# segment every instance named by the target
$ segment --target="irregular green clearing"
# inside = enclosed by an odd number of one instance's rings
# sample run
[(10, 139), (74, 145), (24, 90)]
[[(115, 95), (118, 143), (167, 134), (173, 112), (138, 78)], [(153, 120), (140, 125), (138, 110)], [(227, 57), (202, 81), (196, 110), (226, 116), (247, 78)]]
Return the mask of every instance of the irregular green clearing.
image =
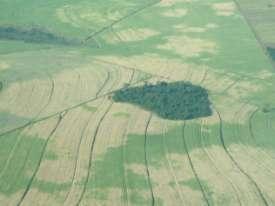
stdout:
[(212, 113), (210, 106), (210, 102), (208, 98), (208, 94), (206, 90), (199, 86), (194, 85), (188, 82), (174, 82), (172, 83), (160, 82), (154, 85), (152, 84), (145, 84), (144, 86), (136, 87), (126, 87), (122, 89), (115, 92), (112, 98), (116, 102), (124, 102), (133, 104), (141, 107), (147, 110), (155, 113), (161, 117), (166, 119), (177, 120), (185, 120), (197, 118), (202, 117), (210, 116)]

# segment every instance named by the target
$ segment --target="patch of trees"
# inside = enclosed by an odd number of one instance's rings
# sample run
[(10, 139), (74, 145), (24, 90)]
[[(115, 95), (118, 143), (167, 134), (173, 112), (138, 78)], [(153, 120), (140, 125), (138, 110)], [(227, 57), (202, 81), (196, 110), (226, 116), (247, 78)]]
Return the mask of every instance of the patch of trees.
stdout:
[(70, 40), (68, 40), (63, 37), (59, 36), (56, 35), (47, 31), (43, 31), (43, 30), (37, 28), (25, 29), (18, 28), (9, 26), (10, 27), (0, 27), (0, 39), (11, 40), (18, 40), (26, 42), (35, 43), (39, 43), (58, 44), (65, 45), (69, 44), (73, 44), (76, 43)]
[(146, 110), (152, 111), (161, 117), (166, 119), (175, 120), (188, 120), (201, 117), (209, 116), (213, 113), (210, 106), (211, 104), (209, 100), (207, 90), (199, 86), (194, 85), (188, 82), (177, 82), (169, 83), (163, 82), (159, 82), (156, 84), (146, 84), (142, 86), (136, 87), (125, 87), (120, 90), (116, 91), (112, 97), (115, 102), (122, 102), (129, 103), (140, 106)]
[(267, 47), (267, 50), (272, 59), (275, 61), (275, 48), (269, 47)]

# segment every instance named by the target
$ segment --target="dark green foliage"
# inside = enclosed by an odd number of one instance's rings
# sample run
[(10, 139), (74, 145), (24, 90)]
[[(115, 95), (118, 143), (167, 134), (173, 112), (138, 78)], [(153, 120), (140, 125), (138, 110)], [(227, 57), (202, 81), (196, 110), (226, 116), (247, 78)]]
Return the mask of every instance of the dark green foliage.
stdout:
[(161, 117), (166, 119), (177, 120), (187, 120), (211, 115), (212, 113), (210, 106), (210, 102), (208, 98), (208, 94), (206, 90), (199, 86), (194, 85), (188, 82), (174, 82), (172, 83), (160, 82), (154, 85), (150, 84), (146, 84), (140, 87), (127, 87), (120, 90), (114, 93), (113, 98), (114, 102), (126, 102), (138, 105), (145, 109), (156, 113)]
[(275, 48), (269, 47), (267, 47), (267, 50), (272, 59), (275, 61)]
[(24, 29), (12, 27), (0, 27), (0, 39), (9, 40), (18, 40), (31, 43), (44, 43), (51, 44), (70, 45), (77, 43), (71, 40), (70, 41), (64, 38), (65, 37), (58, 36), (54, 34), (47, 31), (44, 31), (38, 28)]

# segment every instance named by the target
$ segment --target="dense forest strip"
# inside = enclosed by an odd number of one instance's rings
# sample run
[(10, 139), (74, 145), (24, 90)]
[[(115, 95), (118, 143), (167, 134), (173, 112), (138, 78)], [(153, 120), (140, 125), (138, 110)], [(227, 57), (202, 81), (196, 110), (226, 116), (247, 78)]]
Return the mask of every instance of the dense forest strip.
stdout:
[(219, 112), (216, 110), (217, 113), (219, 118), (220, 124), (220, 129), (219, 134), (221, 143), (224, 150), (233, 163), (243, 175), (247, 177), (247, 178), (254, 186), (258, 194), (262, 201), (265, 206), (269, 206), (269, 205), (262, 192), (258, 185), (250, 175), (242, 169), (242, 168), (238, 163), (233, 157), (226, 146), (226, 145), (223, 134), (223, 123), (222, 118)]
[(90, 149), (88, 165), (87, 172), (87, 174), (84, 182), (83, 189), (81, 192), (80, 196), (76, 204), (76, 206), (79, 206), (85, 194), (87, 189), (87, 185), (90, 177), (90, 173), (92, 164), (93, 157), (93, 153), (96, 141), (98, 132), (101, 127), (103, 121), (111, 109), (113, 102), (111, 102), (104, 114), (102, 116), (97, 125), (94, 133), (92, 138), (93, 138)]
[(45, 44), (64, 45), (72, 46), (76, 45), (80, 45), (80, 43), (75, 40), (70, 39), (70, 40), (58, 35), (42, 29), (33, 27), (34, 28), (25, 28), (10, 26), (0, 26), (0, 39), (6, 40), (19, 41), (23, 41), (29, 43)]
[(268, 58), (269, 61), (275, 70), (275, 62), (274, 62), (272, 57), (266, 46), (262, 41), (260, 37), (258, 36), (257, 32), (254, 27), (250, 20), (249, 19), (246, 15), (242, 8), (240, 2), (239, 4), (239, 0), (234, 0), (235, 4), (236, 4), (238, 9), (240, 13), (244, 18), (244, 19), (249, 27), (255, 38), (258, 42), (261, 48), (264, 53)]
[(19, 203), (18, 201), (17, 206), (20, 206), (24, 200), (28, 193), (38, 172), (42, 161), (45, 154), (45, 153), (48, 143), (58, 128), (62, 120), (65, 116), (68, 113), (66, 112), (62, 114), (60, 112), (58, 119), (58, 120), (55, 126), (51, 132), (50, 133), (46, 140), (42, 149), (41, 156), (40, 154), (39, 160), (34, 172), (31, 177), (29, 182), (23, 193), (23, 194), (20, 198)]
[(85, 43), (89, 40), (94, 38), (100, 34), (104, 32), (112, 27), (117, 24), (134, 15), (141, 12), (142, 11), (161, 2), (161, 0), (157, 0), (159, 1), (155, 1), (148, 4), (128, 14), (122, 17), (117, 20), (113, 21), (110, 25), (106, 26), (95, 32), (90, 35), (84, 39), (83, 43)]
[(153, 114), (151, 113), (146, 124), (144, 136), (144, 161), (146, 169), (147, 181), (149, 186), (151, 198), (151, 206), (154, 206), (155, 204), (155, 198), (154, 194), (153, 187), (151, 180), (149, 167), (148, 156), (148, 146), (147, 142), (148, 138), (148, 131), (149, 125), (151, 121)]
[(208, 206), (210, 206), (210, 204), (205, 191), (200, 180), (198, 175), (194, 167), (193, 162), (189, 153), (185, 137), (185, 129), (186, 123), (185, 121), (182, 127), (182, 136), (184, 149), (186, 152), (189, 163), (192, 170), (192, 172), (200, 189), (201, 192), (204, 200), (207, 205)]

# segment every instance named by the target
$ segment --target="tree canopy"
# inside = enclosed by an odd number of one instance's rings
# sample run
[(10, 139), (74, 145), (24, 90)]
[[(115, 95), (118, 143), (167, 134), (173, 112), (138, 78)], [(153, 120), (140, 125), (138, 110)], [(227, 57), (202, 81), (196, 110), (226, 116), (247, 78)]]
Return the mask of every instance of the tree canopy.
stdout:
[(209, 116), (213, 113), (210, 107), (211, 104), (208, 98), (207, 90), (200, 86), (194, 85), (188, 82), (181, 82), (175, 82), (169, 83), (163, 82), (159, 82), (156, 84), (146, 84), (142, 86), (134, 87), (126, 87), (119, 90), (115, 92), (112, 98), (116, 102), (124, 102), (133, 104), (141, 107), (146, 110), (151, 111), (163, 118), (173, 120), (187, 120), (202, 117)]

